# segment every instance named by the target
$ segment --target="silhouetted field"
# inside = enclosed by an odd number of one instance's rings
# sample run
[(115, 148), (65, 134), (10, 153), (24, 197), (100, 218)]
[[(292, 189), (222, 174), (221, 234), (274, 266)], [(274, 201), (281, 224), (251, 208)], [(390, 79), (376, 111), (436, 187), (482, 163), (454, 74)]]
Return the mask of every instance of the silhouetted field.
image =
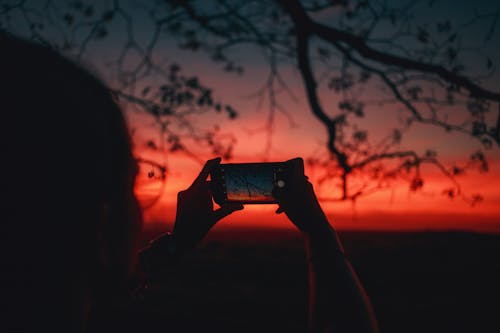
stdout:
[[(215, 231), (196, 251), (155, 279), (142, 299), (118, 316), (124, 331), (154, 331), (266, 332), (304, 332), (306, 325), (307, 301), (307, 271), (303, 243), (298, 232), (282, 230), (240, 230), (236, 231)], [(372, 301), (382, 332), (500, 332), (500, 235), (493, 235), (463, 232), (396, 233), (382, 232), (341, 232), (340, 236), (351, 260)], [(155, 231), (150, 230), (144, 237), (151, 238)]]

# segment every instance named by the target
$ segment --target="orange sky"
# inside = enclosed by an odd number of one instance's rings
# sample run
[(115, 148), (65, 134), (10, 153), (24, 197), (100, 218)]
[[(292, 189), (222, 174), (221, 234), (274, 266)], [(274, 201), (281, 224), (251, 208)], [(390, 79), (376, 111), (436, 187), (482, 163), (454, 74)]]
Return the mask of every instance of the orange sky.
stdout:
[[(500, 195), (498, 187), (498, 163), (489, 175), (464, 177), (462, 183), (466, 189), (480, 187), (480, 193), (485, 196), (485, 201), (475, 207), (471, 207), (458, 199), (453, 200), (443, 197), (440, 193), (443, 186), (443, 180), (439, 178), (431, 179), (427, 178), (427, 183), (422, 194), (409, 193), (406, 185), (395, 185), (392, 190), (380, 192), (368, 197), (363, 198), (354, 206), (350, 203), (335, 203), (321, 202), (322, 206), (334, 226), (345, 229), (392, 229), (396, 230), (415, 229), (419, 230), (436, 229), (461, 229), (500, 232), (500, 216), (498, 209), (500, 202)], [(177, 157), (170, 159), (171, 165), (178, 165), (179, 169), (172, 167), (172, 173), (159, 203), (144, 212), (146, 223), (161, 222), (170, 226), (175, 217), (175, 200), (177, 192), (187, 187), (196, 175), (200, 166), (188, 160)], [(283, 216), (274, 215), (275, 205), (247, 205), (243, 211), (238, 212), (221, 222), (221, 226), (256, 226), (289, 227), (290, 225)], [(141, 189), (137, 188), (137, 192), (141, 198)], [(318, 190), (319, 194), (325, 191)]]
[[(235, 107), (239, 112), (239, 116), (234, 122), (217, 113), (191, 119), (194, 123), (207, 127), (218, 125), (223, 131), (234, 134), (238, 139), (231, 162), (281, 161), (300, 156), (307, 158), (312, 152), (325, 148), (325, 129), (311, 114), (305, 97), (300, 76), (296, 71), (284, 68), (282, 74), (295, 96), (295, 100), (283, 93), (278, 95), (280, 105), (291, 115), (296, 126), (291, 126), (288, 118), (280, 113), (276, 114), (272, 148), (266, 155), (266, 133), (262, 131), (269, 109), (265, 101), (262, 105), (248, 97), (262, 87), (268, 74), (259, 54), (243, 51), (235, 56), (247, 65), (244, 75), (240, 76), (225, 72), (201, 55), (173, 48), (157, 49), (158, 55), (173, 61), (180, 59), (184, 74), (198, 75), (203, 84), (213, 89), (216, 98)], [(442, 190), (450, 185), (447, 179), (433, 169), (424, 168), (425, 185), (421, 193), (409, 193), (407, 183), (395, 183), (392, 188), (358, 200), (355, 207), (350, 203), (321, 203), (334, 226), (349, 229), (461, 229), (500, 232), (500, 149), (496, 147), (486, 152), (490, 162), (490, 171), (484, 175), (474, 170), (458, 178), (464, 192), (468, 194), (479, 193), (485, 197), (484, 201), (473, 208), (459, 199), (451, 200), (441, 195)], [(454, 163), (463, 164), (472, 152), (482, 148), (479, 143), (463, 135), (445, 133), (442, 129), (415, 125), (406, 133), (401, 149), (412, 149), (421, 154), (427, 149), (437, 150), (442, 161), (449, 166)], [(165, 156), (169, 169), (166, 186), (159, 203), (145, 212), (146, 223), (160, 222), (170, 225), (174, 219), (176, 193), (189, 185), (201, 168), (201, 164), (181, 152)], [(221, 222), (219, 226), (290, 226), (285, 217), (274, 215), (275, 205), (250, 205)], [(358, 126), (368, 129), (370, 138), (376, 140), (398, 125), (401, 105), (371, 106)], [(156, 137), (154, 128), (147, 125), (152, 120), (129, 111), (129, 123), (137, 129), (136, 139)], [(326, 110), (334, 111), (340, 97), (329, 91), (321, 91), (321, 98)], [(192, 143), (189, 147), (201, 161), (215, 157)], [(136, 154), (160, 160), (164, 158), (138, 144)], [(381, 98), (381, 90), (369, 90), (362, 93), (365, 98)], [(328, 196), (331, 187), (315, 187), (320, 197)], [(490, 83), (493, 90), (497, 90), (500, 77), (497, 73)], [(464, 114), (451, 110), (448, 118), (460, 122), (456, 115)], [(306, 173), (314, 180), (315, 172), (306, 167)], [(500, 45), (494, 42), (487, 45)]]
[[(389, 190), (381, 191), (369, 196), (361, 198), (354, 207), (350, 202), (343, 203), (321, 202), (322, 206), (334, 226), (343, 229), (426, 230), (446, 229), (500, 232), (500, 185), (500, 160), (496, 158), (498, 154), (498, 149), (490, 155), (490, 172), (483, 174), (472, 171), (458, 179), (465, 193), (480, 193), (485, 197), (485, 201), (472, 208), (460, 199), (450, 200), (441, 194), (442, 190), (450, 185), (447, 179), (433, 169), (424, 170), (425, 185), (420, 193), (409, 193), (407, 183), (397, 183)], [(146, 223), (164, 223), (167, 228), (171, 228), (175, 215), (175, 201), (177, 192), (189, 186), (200, 170), (202, 165), (198, 162), (180, 153), (166, 155), (169, 169), (166, 186), (159, 202), (144, 212)], [(311, 150), (311, 145), (315, 145), (314, 140), (306, 139), (313, 125), (313, 132), (322, 133), (320, 126), (313, 121), (304, 128), (290, 128), (276, 133), (273, 143), (275, 147), (270, 161), (281, 161), (298, 156), (306, 157)], [(219, 223), (218, 228), (243, 226), (276, 227), (292, 227), (284, 216), (274, 214), (276, 205), (247, 205), (243, 211), (237, 212)], [(244, 120), (230, 123), (225, 129), (240, 133), (233, 160), (224, 162), (252, 162), (264, 160), (266, 156), (261, 153), (266, 139), (265, 134), (250, 134), (240, 129), (244, 126), (252, 126), (250, 122)], [(146, 179), (146, 186), (137, 186), (137, 192), (140, 198), (146, 198), (147, 187), (155, 193), (159, 190), (158, 185), (143, 176), (142, 180)], [(458, 161), (468, 157), (468, 150), (454, 152), (448, 149), (448, 154), (444, 154), (447, 162)], [(327, 197), (330, 188), (314, 185), (319, 197)], [(151, 151), (141, 150), (139, 154), (158, 159), (158, 155)], [(306, 173), (314, 180), (315, 173), (306, 166)], [(214, 157), (209, 155), (199, 155), (202, 160)], [(259, 123), (255, 121), (256, 128)]]
[[(269, 69), (260, 50), (239, 47), (231, 56), (246, 67), (242, 76), (224, 72), (220, 66), (209, 60), (206, 54), (179, 50), (167, 36), (154, 50), (152, 58), (159, 63), (180, 63), (183, 75), (197, 75), (204, 86), (213, 88), (215, 98), (233, 106), (239, 111), (239, 117), (232, 122), (223, 115), (214, 113), (190, 119), (192, 123), (207, 128), (216, 125), (226, 132), (238, 137), (232, 162), (282, 161), (299, 156), (306, 158), (313, 152), (324, 149), (326, 135), (324, 127), (311, 115), (305, 96), (301, 78), (293, 64), (279, 64), (279, 70), (295, 98), (282, 92), (277, 94), (280, 106), (292, 117), (295, 126), (291, 126), (290, 119), (278, 112), (275, 119), (271, 150), (266, 153), (267, 133), (262, 131), (269, 113), (267, 101), (259, 105), (258, 100), (249, 98), (265, 84)], [(458, 199), (450, 200), (440, 194), (449, 184), (445, 178), (434, 170), (424, 170), (425, 186), (420, 193), (409, 193), (407, 183), (397, 183), (390, 189), (359, 199), (355, 206), (348, 202), (340, 203), (322, 202), (322, 206), (336, 227), (351, 229), (458, 229), (500, 231), (500, 149), (495, 147), (486, 152), (491, 164), (489, 173), (470, 172), (459, 179), (465, 194), (480, 193), (486, 200), (473, 208)], [(181, 152), (164, 156), (146, 149), (142, 144), (143, 139), (156, 138), (157, 132), (150, 117), (126, 110), (130, 127), (134, 129), (135, 154), (161, 162), (166, 159), (168, 170), (166, 186), (158, 203), (144, 212), (146, 223), (164, 223), (169, 227), (174, 219), (176, 193), (188, 186), (200, 170), (202, 161), (213, 157), (207, 149), (202, 149), (192, 142), (188, 146), (198, 158), (198, 162)], [(470, 154), (482, 146), (465, 136), (449, 134), (440, 129), (414, 125), (406, 135), (401, 149), (412, 149), (421, 154), (427, 149), (437, 150), (442, 161), (449, 165), (466, 161)], [(112, 86), (116, 85), (116, 78), (107, 65), (121, 53), (124, 34), (117, 25), (117, 35), (94, 43), (92, 50), (85, 54), (84, 62), (94, 69)], [(219, 226), (291, 226), (284, 217), (274, 215), (275, 205), (250, 206), (221, 222)], [(370, 140), (379, 138), (398, 125), (400, 105), (371, 106), (364, 119), (359, 119), (359, 127), (368, 129)], [(444, 9), (431, 12), (438, 17), (418, 17), (425, 21), (441, 20), (444, 13), (462, 23), (474, 11), (494, 4), (490, 1), (471, 2), (443, 3)], [(469, 29), (463, 47), (470, 41), (497, 64), (500, 45), (500, 34), (496, 33), (487, 43), (477, 37), (485, 33), (480, 25)], [(331, 91), (326, 91), (324, 79), (320, 84), (321, 101), (328, 114), (335, 114), (340, 97)], [(147, 43), (151, 37), (151, 21), (138, 17), (137, 42)], [(500, 74), (498, 70), (488, 77), (487, 87), (498, 92)], [(382, 90), (367, 89), (361, 93), (367, 99), (384, 98)], [(319, 197), (326, 197), (333, 191), (331, 186), (315, 186)], [(483, 67), (483, 63), (467, 61), (467, 68)], [(147, 186), (137, 186), (137, 194), (144, 198)], [(313, 182), (317, 171), (306, 167), (306, 172)], [(125, 60), (133, 65), (138, 60), (132, 56)], [(158, 191), (158, 184), (149, 184), (149, 190)], [(449, 119), (456, 119), (458, 112), (449, 112)], [(152, 82), (139, 82), (139, 87)], [(498, 112), (490, 112), (490, 116), (496, 116)], [(148, 76), (147, 80), (156, 80)]]

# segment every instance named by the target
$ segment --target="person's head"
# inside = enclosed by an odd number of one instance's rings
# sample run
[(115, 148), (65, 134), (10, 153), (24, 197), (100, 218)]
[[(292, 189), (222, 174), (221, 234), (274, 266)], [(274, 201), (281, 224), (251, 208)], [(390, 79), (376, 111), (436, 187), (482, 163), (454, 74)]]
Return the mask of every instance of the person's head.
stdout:
[(103, 83), (88, 71), (49, 48), (14, 37), (0, 31), (0, 140), (2, 159), (0, 170), (1, 198), (0, 210), (2, 254), (2, 289), (9, 289), (12, 313), (19, 310), (16, 306), (27, 308), (44, 305), (70, 313), (81, 307), (80, 300), (102, 296), (114, 286), (120, 286), (132, 268), (140, 225), (140, 213), (133, 192), (134, 179), (137, 167), (131, 152), (131, 145), (124, 117), (111, 92)]

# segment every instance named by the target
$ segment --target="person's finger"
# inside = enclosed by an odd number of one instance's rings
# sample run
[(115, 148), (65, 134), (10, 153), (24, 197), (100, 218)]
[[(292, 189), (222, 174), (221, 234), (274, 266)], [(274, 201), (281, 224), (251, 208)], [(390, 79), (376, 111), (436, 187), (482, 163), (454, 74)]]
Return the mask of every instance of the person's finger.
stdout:
[(292, 172), (293, 177), (298, 177), (303, 176), (305, 172), (304, 169), (304, 162), (302, 158), (298, 157), (298, 158), (291, 159), (287, 161), (291, 166)]
[(212, 159), (207, 161), (202, 169), (199, 174), (193, 182), (191, 186), (195, 185), (196, 184), (201, 184), (206, 181), (210, 172), (214, 166), (218, 165), (220, 163), (221, 159), (220, 157), (216, 157), (218, 158)]
[(225, 204), (218, 209), (213, 212), (215, 219), (215, 221), (218, 221), (236, 211), (244, 209), (244, 207), (242, 204), (230, 203), (229, 204)]

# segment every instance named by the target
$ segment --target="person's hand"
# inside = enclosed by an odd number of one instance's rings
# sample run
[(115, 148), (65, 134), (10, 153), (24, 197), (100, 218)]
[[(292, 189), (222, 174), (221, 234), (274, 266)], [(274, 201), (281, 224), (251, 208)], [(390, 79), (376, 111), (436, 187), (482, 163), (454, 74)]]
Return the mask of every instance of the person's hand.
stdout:
[(287, 165), (283, 177), (284, 184), (282, 187), (276, 186), (273, 190), (273, 195), (277, 201), (279, 206), (276, 213), (285, 213), (298, 229), (304, 232), (309, 232), (325, 228), (329, 228), (329, 224), (320, 205), (314, 192), (312, 184), (308, 180), (304, 173), (304, 164), (302, 158), (296, 158), (286, 161)]
[(219, 164), (221, 160), (219, 157), (215, 159), (208, 160), (198, 176), (189, 188), (178, 193), (177, 207), (175, 224), (173, 232), (176, 247), (180, 250), (188, 250), (197, 245), (214, 225), (220, 220), (235, 211), (243, 209), (243, 205), (239, 204), (226, 204), (214, 210), (212, 199), (212, 193), (207, 178), (211, 170)]

